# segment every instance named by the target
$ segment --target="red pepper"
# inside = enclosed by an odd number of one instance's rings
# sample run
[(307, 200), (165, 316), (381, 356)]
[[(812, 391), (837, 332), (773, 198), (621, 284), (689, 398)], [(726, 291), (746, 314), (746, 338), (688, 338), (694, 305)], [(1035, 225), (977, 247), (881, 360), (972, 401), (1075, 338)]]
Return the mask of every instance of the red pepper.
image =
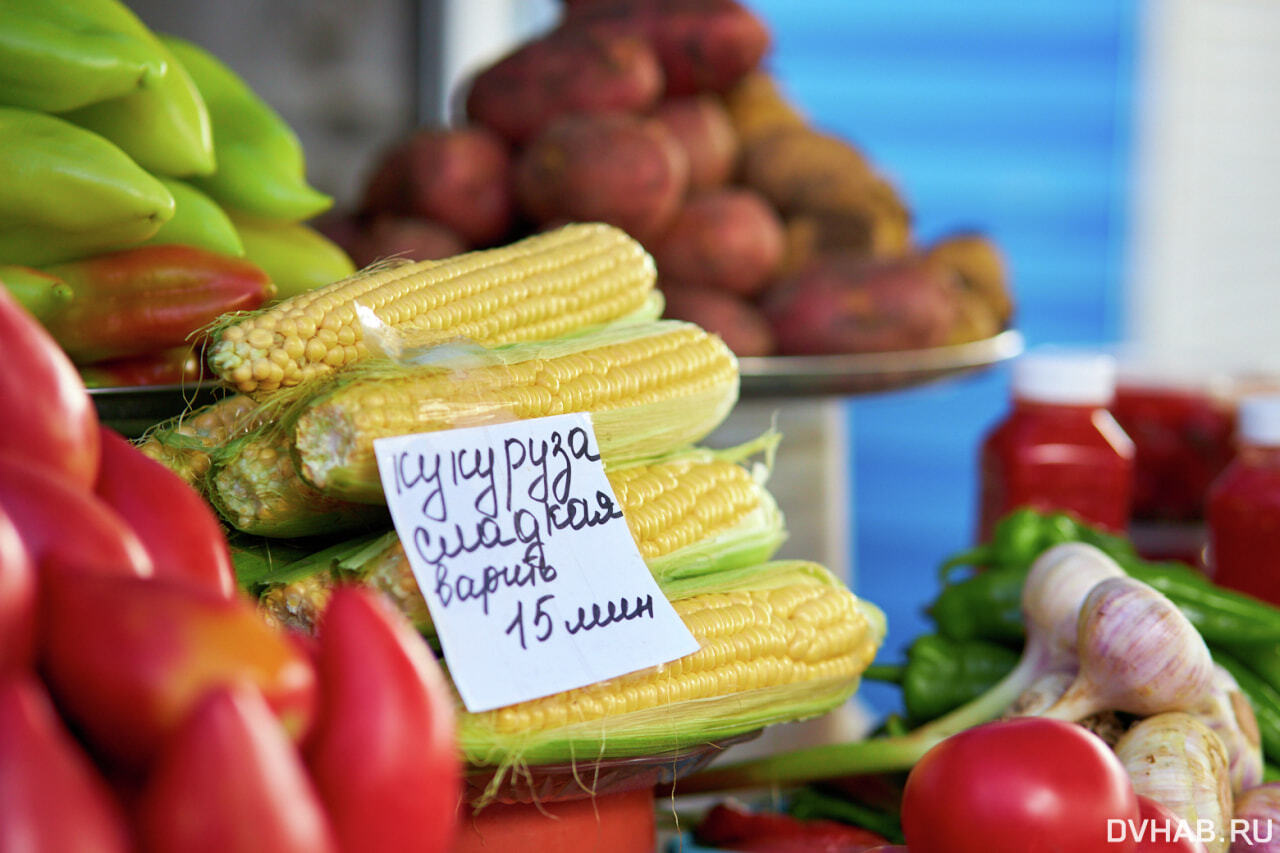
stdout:
[(830, 820), (801, 820), (785, 814), (748, 811), (735, 804), (721, 803), (711, 808), (697, 829), (696, 836), (700, 843), (754, 853), (801, 853), (805, 851), (822, 851), (826, 853), (861, 853), (888, 843), (884, 837), (860, 828)]
[(18, 532), (7, 514), (0, 508), (0, 678), (29, 664), (32, 656), (35, 626), (35, 577), (33, 564)]
[(83, 364), (141, 354), (183, 345), (189, 336), (226, 312), (255, 309), (274, 294), (274, 287), (264, 271), (246, 261), (187, 246), (144, 246), (49, 267), (48, 271), (70, 285), (75, 295), (65, 310), (50, 317), (46, 325), (74, 362)]
[(195, 709), (159, 755), (137, 808), (141, 846), (149, 853), (336, 853), (337, 848), (323, 808), (298, 753), (258, 692), (242, 685), (214, 689)]
[(198, 382), (203, 378), (202, 365), (195, 346), (182, 346), (139, 355), (104, 361), (81, 367), (79, 371), (86, 386), (90, 388), (107, 388), (167, 385), (188, 385)]
[(370, 591), (349, 587), (337, 589), (321, 620), (319, 648), (320, 700), (315, 728), (306, 743), (306, 757), (344, 853), (427, 853), (449, 849), (455, 826), (460, 788), (460, 767), (454, 739), (452, 700), (441, 672), (420, 635)]
[(315, 668), (300, 647), (283, 633), (272, 629), (247, 598), (227, 599), (187, 585), (158, 580), (55, 572), (42, 577), (39, 648), (42, 671), (62, 710), (99, 752), (116, 760), (123, 769), (138, 768), (154, 755), (163, 739), (175, 730), (209, 689), (239, 680), (259, 688), (288, 731), (300, 737), (310, 724), (315, 704)]
[[(10, 516), (35, 564), (42, 569), (63, 569), (80, 572), (150, 576), (153, 570), (151, 559), (141, 541), (120, 515), (90, 491), (83, 489), (55, 471), (14, 455), (13, 450), (0, 453), (0, 508)], [(95, 425), (95, 446), (99, 446)]]
[(0, 850), (48, 853), (123, 853), (132, 849), (123, 816), (106, 785), (63, 726), (39, 683), (24, 676), (0, 682)]
[(86, 489), (91, 488), (100, 462), (96, 411), (73, 365), (43, 327), (13, 299), (4, 288), (0, 288), (0, 399), (7, 409), (5, 426), (0, 431), (0, 451), (10, 451), (60, 472), (68, 481)]
[(120, 514), (138, 535), (151, 558), (155, 577), (194, 583), (224, 598), (234, 597), (236, 590), (235, 576), (227, 543), (216, 516), (201, 496), (183, 480), (161, 464), (147, 457), (119, 434), (102, 426), (102, 461), (95, 489), (98, 496)]

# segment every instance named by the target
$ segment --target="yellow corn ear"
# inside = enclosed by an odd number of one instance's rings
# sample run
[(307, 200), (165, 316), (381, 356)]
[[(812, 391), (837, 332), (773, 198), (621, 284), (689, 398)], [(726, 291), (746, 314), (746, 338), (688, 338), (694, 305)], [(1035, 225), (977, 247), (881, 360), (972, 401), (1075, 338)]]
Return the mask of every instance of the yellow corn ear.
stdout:
[(459, 745), (473, 765), (513, 766), (602, 757), (661, 754), (746, 733), (771, 724), (794, 721), (829, 711), (851, 696), (883, 639), (885, 626), (882, 612), (849, 592), (823, 568), (811, 563), (792, 561), (755, 566), (717, 578), (720, 588), (673, 598), (673, 606), (700, 644), (700, 650), (677, 661), (527, 702), (480, 713), (458, 712)]
[(190, 484), (196, 485), (206, 476), (211, 464), (210, 452), (258, 426), (260, 422), (255, 401), (244, 395), (232, 394), (158, 427), (147, 434), (139, 445), (139, 449), (147, 456), (163, 464)]
[(363, 502), (384, 501), (372, 443), (377, 438), (480, 425), (566, 413), (591, 412), (600, 452), (608, 464), (665, 453), (701, 440), (723, 421), (738, 398), (738, 361), (720, 339), (691, 324), (663, 320), (550, 343), (519, 345), (493, 354), (506, 362), (453, 371), (436, 365), (412, 367), (401, 365), (355, 375), (304, 406), (294, 423), (294, 445), (300, 476), (328, 495)]
[[(372, 348), (365, 332), (371, 327), (399, 348), (417, 349), (460, 338), (485, 346), (554, 338), (652, 309), (656, 274), (652, 259), (636, 241), (614, 226), (593, 223), (568, 225), (507, 246), (464, 254), (448, 259), (373, 269), (291, 298), (216, 329), (208, 360), (215, 373), (241, 392), (263, 393), (300, 384), (388, 349), (385, 339)], [(368, 310), (362, 317), (357, 306)]]

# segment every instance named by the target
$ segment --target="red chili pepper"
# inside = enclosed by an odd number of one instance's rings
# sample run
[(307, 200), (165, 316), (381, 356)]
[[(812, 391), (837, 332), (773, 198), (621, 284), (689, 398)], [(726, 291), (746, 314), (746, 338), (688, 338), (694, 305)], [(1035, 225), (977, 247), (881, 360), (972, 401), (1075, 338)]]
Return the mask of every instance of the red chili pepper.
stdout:
[(236, 583), (228, 546), (218, 520), (202, 497), (183, 480), (161, 464), (147, 457), (115, 431), (102, 426), (102, 461), (95, 489), (97, 495), (117, 512), (133, 529), (150, 555), (155, 577), (194, 583), (224, 598), (235, 596)]
[(189, 336), (226, 312), (255, 309), (274, 294), (274, 287), (263, 270), (246, 261), (187, 246), (144, 246), (49, 267), (48, 271), (70, 285), (75, 295), (67, 307), (47, 320), (48, 329), (75, 362), (85, 364), (181, 346)]
[(311, 722), (315, 701), (315, 668), (300, 647), (284, 634), (271, 628), (247, 598), (227, 599), (189, 586), (158, 580), (54, 573), (42, 577), (38, 652), (43, 673), (62, 710), (99, 752), (114, 759), (125, 769), (142, 766), (212, 687), (239, 681), (258, 687), (287, 730), (300, 737)]
[(164, 385), (188, 385), (199, 381), (203, 378), (202, 363), (195, 346), (182, 346), (139, 355), (99, 362), (81, 367), (79, 371), (86, 386), (92, 388), (137, 387)]
[(138, 805), (138, 823), (141, 847), (150, 853), (337, 853), (337, 847), (322, 806), (299, 755), (258, 692), (243, 685), (215, 688), (195, 709), (160, 753)]
[(4, 429), (0, 430), (0, 451), (8, 450), (58, 471), (71, 482), (86, 489), (91, 488), (100, 462), (96, 411), (74, 367), (63, 352), (41, 325), (14, 300), (4, 288), (0, 288), (0, 399), (7, 409)]
[[(11, 451), (0, 453), (0, 509), (9, 515), (35, 564), (42, 570), (54, 569), (146, 577), (153, 573), (151, 558), (139, 538), (119, 514), (88, 490), (80, 487), (55, 471), (17, 456)], [(95, 425), (95, 445), (100, 446)]]
[(31, 678), (17, 677), (0, 683), (0, 793), (0, 851), (40, 851), (44, 853), (123, 853), (133, 849), (121, 811), (106, 785), (63, 726), (42, 688)]
[(454, 740), (452, 701), (441, 673), (422, 638), (370, 591), (347, 587), (336, 590), (320, 624), (319, 660), (320, 698), (316, 725), (305, 746), (307, 760), (344, 853), (392, 853), (397, 850), (424, 853), (449, 849), (455, 826), (460, 788), (460, 767)]
[(35, 624), (35, 576), (33, 564), (18, 532), (7, 514), (0, 508), (0, 677), (29, 665), (33, 653)]
[(884, 837), (860, 828), (829, 820), (801, 820), (785, 814), (749, 811), (735, 804), (721, 803), (711, 808), (697, 829), (696, 836), (700, 843), (754, 853), (800, 853), (804, 851), (823, 851), (827, 853), (860, 853), (888, 843)]

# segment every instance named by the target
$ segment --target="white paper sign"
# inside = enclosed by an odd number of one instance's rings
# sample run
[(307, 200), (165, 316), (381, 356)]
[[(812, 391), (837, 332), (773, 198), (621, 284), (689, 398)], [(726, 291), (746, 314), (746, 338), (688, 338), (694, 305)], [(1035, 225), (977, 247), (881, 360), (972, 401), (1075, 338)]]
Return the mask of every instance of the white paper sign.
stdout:
[(552, 694), (670, 661), (696, 651), (699, 646), (653, 580), (634, 543), (600, 461), (590, 415), (580, 413), (480, 427), (379, 439), (374, 444), (383, 487), (397, 532), (428, 605), (455, 684), (468, 711), (478, 712)]

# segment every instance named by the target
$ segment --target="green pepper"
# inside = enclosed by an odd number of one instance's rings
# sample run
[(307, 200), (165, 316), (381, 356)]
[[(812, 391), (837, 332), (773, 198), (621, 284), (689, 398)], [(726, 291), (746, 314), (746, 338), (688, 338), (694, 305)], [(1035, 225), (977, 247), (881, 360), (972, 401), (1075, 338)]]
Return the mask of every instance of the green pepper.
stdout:
[(1218, 649), (1211, 649), (1214, 660), (1232, 675), (1252, 706), (1260, 733), (1265, 757), (1272, 762), (1280, 762), (1280, 691), (1273, 687), (1234, 657)]
[(913, 642), (908, 652), (908, 660), (901, 683), (905, 708), (913, 722), (920, 723), (933, 719), (981, 695), (1007, 675), (1018, 663), (1019, 655), (1006, 647), (982, 640), (959, 641), (936, 635), (922, 635)]
[(0, 265), (0, 283), (26, 310), (43, 323), (66, 307), (74, 295), (71, 287), (57, 277), (31, 267), (11, 265)]
[(151, 43), (119, 27), (86, 18), (76, 0), (6, 0), (0, 4), (0, 103), (45, 112), (62, 112), (128, 94), (142, 86), (154, 85), (168, 70), (162, 53)]
[(154, 235), (143, 243), (147, 245), (179, 245), (202, 249), (232, 257), (244, 257), (245, 249), (237, 229), (225, 211), (209, 197), (186, 181), (173, 178), (158, 178), (175, 200), (175, 216), (164, 224)]
[(246, 258), (267, 272), (277, 289), (276, 299), (287, 298), (342, 279), (356, 272), (354, 264), (345, 251), (314, 228), (302, 223), (268, 222), (233, 212), (230, 218), (244, 246)]
[(862, 828), (878, 834), (895, 843), (901, 843), (903, 839), (899, 813), (879, 810), (871, 806), (844, 798), (822, 793), (811, 788), (806, 787), (795, 790), (790, 796), (787, 812), (799, 820), (813, 820), (820, 819), (833, 820)]
[(331, 207), (332, 198), (312, 188), (306, 183), (304, 153), (300, 142), (288, 124), (237, 75), (211, 53), (187, 41), (166, 35), (162, 40), (188, 71), (208, 107), (218, 168), (212, 174), (193, 179), (193, 183), (222, 205), (269, 221), (296, 222), (312, 217)]
[(1185, 614), (1208, 644), (1220, 644), (1280, 642), (1280, 610), (1250, 597), (1215, 585), (1198, 572), (1177, 563), (1135, 564), (1124, 566), (1126, 572), (1163, 593)]
[(1280, 693), (1280, 643), (1273, 642), (1263, 643), (1223, 643), (1214, 646), (1229, 654)]
[(178, 60), (130, 10), (117, 0), (73, 0), (85, 17), (103, 26), (116, 28), (148, 43), (165, 59), (166, 71), (153, 85), (139, 88), (121, 97), (97, 102), (63, 114), (65, 118), (113, 141), (141, 166), (155, 173), (175, 177), (210, 174), (215, 167), (212, 131), (208, 110), (192, 78)]
[(1019, 643), (1026, 637), (1021, 612), (1021, 591), (1026, 575), (1026, 569), (1011, 568), (984, 572), (946, 586), (928, 609), (928, 613), (943, 636), (956, 640), (970, 640), (979, 639), (1009, 643)]
[(0, 218), (0, 263), (39, 267), (130, 245), (151, 237), (174, 213), (174, 198), (163, 185), (107, 140), (52, 115), (10, 107), (0, 107)]

